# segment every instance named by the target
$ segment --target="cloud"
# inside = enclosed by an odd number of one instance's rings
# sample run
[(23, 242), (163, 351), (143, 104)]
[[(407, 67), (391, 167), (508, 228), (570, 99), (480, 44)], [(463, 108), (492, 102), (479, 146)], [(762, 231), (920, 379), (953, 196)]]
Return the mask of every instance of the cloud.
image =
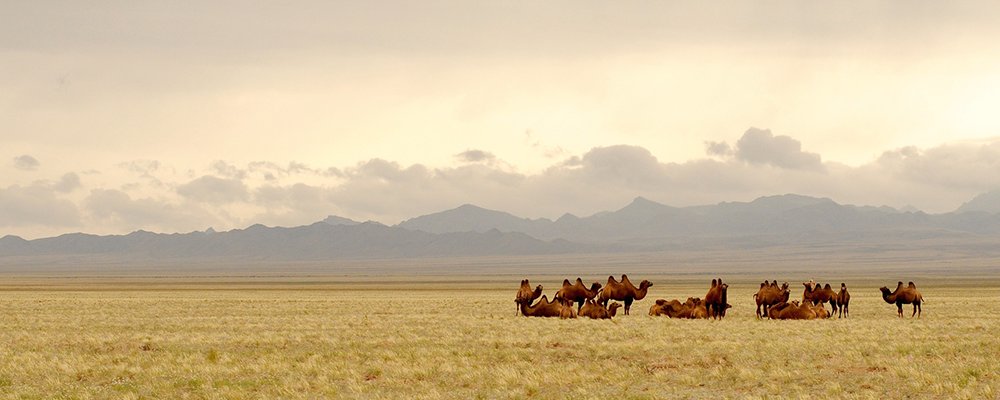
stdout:
[(81, 187), (81, 181), (78, 175), (75, 173), (70, 172), (63, 175), (58, 182), (53, 185), (53, 189), (59, 192), (66, 193), (70, 192)]
[(732, 156), (733, 152), (732, 148), (729, 144), (725, 142), (720, 142), (708, 141), (705, 142), (706, 152), (707, 155), (712, 156), (727, 157)]
[(139, 229), (146, 229), (170, 232), (195, 230), (232, 222), (222, 220), (199, 206), (191, 204), (176, 204), (163, 200), (151, 198), (144, 198), (134, 199), (124, 192), (113, 189), (95, 189), (83, 201), (83, 208), (89, 212), (89, 216), (97, 222), (105, 226), (112, 226), (128, 231)]
[(490, 162), (496, 159), (496, 156), (492, 153), (486, 151), (473, 149), (459, 153), (454, 156), (462, 162), (472, 163), (483, 162)]
[(209, 175), (205, 175), (177, 187), (177, 193), (186, 198), (201, 202), (220, 204), (230, 203), (248, 199), (248, 188), (241, 180), (221, 178)]
[(0, 188), (0, 226), (16, 227), (29, 226), (37, 226), (61, 228), (79, 226), (81, 222), (79, 212), (75, 204), (68, 200), (59, 198), (52, 189), (43, 185), (33, 185), (24, 187), (15, 185), (7, 188)]
[(736, 143), (735, 155), (737, 159), (753, 164), (766, 164), (781, 168), (813, 170), (822, 170), (823, 166), (819, 154), (802, 151), (800, 142), (788, 136), (774, 136), (770, 130), (763, 130), (750, 127)]
[(13, 158), (14, 167), (18, 169), (28, 171), (32, 170), (36, 170), (40, 165), (39, 161), (31, 155), (23, 155)]
[[(343, 168), (315, 168), (296, 163), (283, 164), (256, 162), (242, 168), (220, 161), (209, 168), (227, 176), (205, 175), (179, 183), (167, 181), (162, 187), (143, 186), (129, 192), (95, 187), (77, 205), (60, 197), (72, 194), (83, 185), (76, 173), (65, 174), (58, 181), (39, 181), (27, 187), (13, 186), (0, 192), (0, 223), (9, 226), (82, 226), (92, 231), (155, 229), (167, 231), (188, 231), (213, 226), (219, 229), (239, 228), (255, 223), (286, 226), (309, 224), (332, 214), (359, 220), (375, 220), (389, 224), (467, 203), (507, 211), (519, 216), (556, 218), (567, 211), (580, 216), (618, 208), (638, 195), (673, 206), (712, 204), (724, 201), (748, 201), (760, 196), (789, 193), (831, 198), (842, 203), (865, 205), (913, 206), (929, 212), (949, 212), (980, 193), (1000, 188), (1000, 148), (1000, 140), (949, 144), (928, 148), (906, 147), (890, 150), (868, 163), (857, 167), (822, 161), (819, 155), (802, 151), (798, 141), (788, 136), (776, 136), (765, 130), (751, 129), (735, 142), (706, 142), (707, 157), (678, 163), (661, 161), (647, 148), (629, 145), (600, 146), (553, 162), (548, 168), (536, 173), (522, 173), (485, 149), (469, 150), (455, 156), (468, 161), (452, 167), (436, 168), (421, 164), (405, 165), (378, 157)], [(137, 169), (140, 174), (163, 167), (153, 163)], [(337, 174), (334, 180), (318, 179), (332, 170)], [(269, 173), (279, 177), (274, 180), (261, 179)]]

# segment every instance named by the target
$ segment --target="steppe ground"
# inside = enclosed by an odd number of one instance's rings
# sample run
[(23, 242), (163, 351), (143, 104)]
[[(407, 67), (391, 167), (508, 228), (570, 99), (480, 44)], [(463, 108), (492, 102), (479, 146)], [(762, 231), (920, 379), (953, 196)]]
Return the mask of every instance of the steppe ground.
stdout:
[[(568, 266), (554, 275), (525, 260), (515, 260), (523, 268), (486, 268), (498, 274), (406, 274), (388, 267), (382, 275), (328, 275), (290, 274), (166, 276), (144, 273), (101, 276), (65, 273), (0, 275), (0, 398), (768, 398), (1000, 398), (1000, 280), (992, 260), (957, 261), (961, 266), (926, 263), (916, 268), (891, 263), (794, 273), (791, 264), (766, 266), (768, 272), (699, 265), (659, 270), (636, 261), (618, 269), (596, 262), (578, 267), (585, 281), (606, 281), (608, 273), (629, 273), (633, 280), (649, 279), (655, 283), (647, 299), (635, 303), (632, 314), (607, 321), (528, 318), (515, 315), (513, 296), (520, 278), (529, 277), (550, 296), (564, 277), (575, 278)], [(816, 321), (763, 321), (755, 319), (752, 295), (763, 278), (792, 282), (793, 298), (802, 296), (799, 283), (806, 275), (836, 285), (846, 281), (852, 293), (851, 318)], [(723, 321), (673, 320), (646, 316), (653, 299), (704, 296), (711, 276), (697, 270), (718, 271), (730, 284), (730, 313)], [(882, 301), (876, 288), (899, 280), (915, 280), (927, 299), (922, 319), (896, 318), (895, 307)], [(423, 260), (428, 266), (473, 263), (469, 260)]]

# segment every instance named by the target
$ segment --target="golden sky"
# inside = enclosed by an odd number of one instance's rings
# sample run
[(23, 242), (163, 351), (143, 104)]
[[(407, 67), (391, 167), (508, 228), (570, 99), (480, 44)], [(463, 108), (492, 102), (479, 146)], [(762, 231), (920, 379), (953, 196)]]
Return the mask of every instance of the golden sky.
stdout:
[(530, 217), (557, 217), (564, 212), (586, 214), (619, 207), (638, 195), (677, 206), (751, 199), (755, 196), (793, 192), (858, 204), (912, 206), (932, 212), (949, 212), (974, 195), (999, 188), (1000, 105), (1000, 4), (993, 2), (868, 2), (857, 4), (811, 1), (716, 2), (331, 2), (54, 2), (38, 1), (0, 4), (0, 206), (0, 233), (34, 237), (70, 231), (121, 233), (137, 229), (168, 231), (242, 227), (255, 222), (286, 225), (310, 223), (329, 214), (394, 223), (404, 218), (470, 202)]

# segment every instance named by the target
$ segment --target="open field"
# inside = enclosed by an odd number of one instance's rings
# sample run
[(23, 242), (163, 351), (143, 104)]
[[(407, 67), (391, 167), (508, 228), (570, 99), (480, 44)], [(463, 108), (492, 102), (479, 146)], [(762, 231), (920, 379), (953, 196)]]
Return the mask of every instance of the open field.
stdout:
[[(752, 298), (760, 279), (729, 279), (731, 311), (724, 321), (680, 320), (647, 317), (646, 312), (654, 299), (705, 295), (708, 277), (632, 274), (633, 280), (649, 278), (655, 283), (647, 299), (633, 305), (633, 314), (609, 321), (538, 319), (515, 316), (513, 297), (519, 279), (450, 276), (446, 278), (393, 278), (281, 279), (226, 278), (70, 279), (5, 277), (0, 287), (0, 398), (612, 398), (906, 398), (997, 398), (1000, 394), (1000, 335), (1000, 280), (929, 278), (917, 281), (927, 300), (922, 320), (896, 318), (894, 306), (882, 302), (876, 288), (896, 280), (846, 279), (853, 295), (850, 320), (798, 321), (759, 321), (754, 318)], [(551, 297), (561, 277), (532, 277)], [(598, 276), (584, 276), (585, 280), (603, 280)], [(792, 298), (802, 296), (798, 285)]]

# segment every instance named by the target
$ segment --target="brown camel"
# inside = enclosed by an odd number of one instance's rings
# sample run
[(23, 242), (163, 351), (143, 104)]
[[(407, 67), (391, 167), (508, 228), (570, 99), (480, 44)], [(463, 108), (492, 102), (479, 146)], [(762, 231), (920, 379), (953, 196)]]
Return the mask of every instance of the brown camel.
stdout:
[(883, 299), (888, 303), (897, 305), (898, 316), (901, 318), (903, 314), (902, 308), (903, 304), (913, 304), (913, 313), (911, 317), (916, 316), (919, 318), (922, 312), (921, 304), (924, 300), (921, 294), (917, 289), (913, 282), (909, 282), (908, 286), (904, 288), (901, 281), (897, 284), (897, 289), (891, 293), (887, 287), (880, 287)]
[(788, 287), (788, 283), (785, 281), (781, 287), (778, 287), (776, 280), (769, 284), (767, 281), (761, 283), (759, 291), (753, 296), (757, 305), (756, 314), (758, 318), (762, 318), (768, 315), (767, 311), (769, 307), (779, 303), (788, 301), (790, 294)]
[(561, 307), (559, 315), (561, 319), (573, 319), (577, 318), (577, 314), (576, 310), (572, 308), (573, 302), (567, 299), (559, 298), (557, 294), (556, 300), (560, 303)]
[(648, 292), (648, 288), (653, 284), (647, 280), (643, 280), (637, 289), (629, 280), (627, 275), (623, 274), (621, 282), (618, 282), (613, 276), (609, 276), (607, 283), (598, 296), (598, 301), (606, 306), (610, 300), (618, 300), (624, 302), (624, 307), (625, 315), (629, 315), (630, 311), (630, 307), (634, 300), (642, 300)]
[(556, 294), (556, 296), (578, 304), (577, 312), (583, 307), (585, 300), (594, 299), (598, 294), (602, 286), (599, 282), (594, 282), (589, 289), (584, 284), (581, 278), (577, 277), (575, 284), (570, 284), (570, 281), (564, 279), (562, 286)]
[(709, 317), (716, 319), (724, 318), (727, 307), (727, 296), (728, 284), (722, 283), (721, 278), (712, 280), (712, 285), (705, 297), (704, 302)]
[(820, 286), (813, 281), (808, 282), (804, 282), (805, 289), (803, 293), (803, 303), (809, 303), (822, 306), (825, 303), (830, 302), (834, 314), (838, 309), (838, 305), (837, 301), (838, 297), (837, 293), (833, 291), (831, 286), (827, 284), (821, 288)]
[(837, 300), (839, 307), (839, 313), (838, 318), (847, 317), (849, 313), (849, 309), (850, 295), (848, 291), (845, 283), (842, 283), (840, 291), (838, 294)]
[(657, 299), (654, 304), (650, 306), (649, 315), (652, 316), (657, 316), (668, 315), (670, 310), (674, 310), (674, 306), (675, 307), (680, 309), (681, 303), (675, 299), (668, 302), (667, 300), (663, 299)]
[(787, 319), (798, 319), (809, 320), (817, 318), (816, 309), (808, 303), (799, 304), (798, 300), (790, 303), (784, 302), (772, 306), (769, 310), (769, 317), (772, 319), (778, 319), (782, 320)]
[(522, 305), (529, 305), (536, 299), (542, 295), (542, 286), (538, 285), (533, 292), (528, 279), (523, 279), (520, 284), (520, 288), (517, 293), (514, 301), (518, 307), (518, 311), (520, 311)]
[(554, 301), (550, 302), (544, 294), (539, 301), (533, 305), (527, 305), (523, 303), (520, 304), (520, 310), (522, 315), (530, 317), (559, 317), (561, 316), (564, 305), (558, 301)]
[(606, 308), (601, 304), (589, 298), (578, 314), (581, 317), (586, 317), (594, 319), (610, 319), (616, 315), (617, 309), (621, 307), (621, 304), (617, 302), (612, 302), (608, 308)]

